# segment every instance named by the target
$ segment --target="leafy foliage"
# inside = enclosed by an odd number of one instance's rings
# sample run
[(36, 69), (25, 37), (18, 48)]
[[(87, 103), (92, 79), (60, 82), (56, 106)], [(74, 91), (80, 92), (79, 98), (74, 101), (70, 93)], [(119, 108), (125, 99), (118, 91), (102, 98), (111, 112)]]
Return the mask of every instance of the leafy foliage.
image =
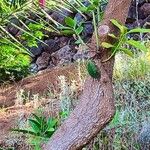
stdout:
[(59, 28), (63, 31), (60, 32), (66, 35), (68, 35), (72, 34), (70, 35), (75, 34), (78, 38), (78, 39), (76, 43), (80, 44), (81, 42), (83, 44), (84, 43), (81, 37), (80, 36), (81, 32), (82, 34), (83, 29), (82, 22), (78, 24), (77, 25), (77, 21), (76, 18), (72, 19), (71, 17), (66, 17), (65, 19), (65, 23), (67, 27), (63, 26)]
[(13, 131), (21, 132), (25, 134), (30, 134), (32, 135), (41, 137), (46, 138), (50, 138), (55, 131), (57, 127), (57, 119), (51, 118), (46, 119), (46, 117), (44, 116), (40, 116), (40, 117), (35, 114), (32, 114), (33, 118), (28, 119), (30, 127), (32, 128), (30, 129), (13, 129)]
[[(36, 39), (40, 39), (41, 40), (44, 36), (43, 32), (42, 31), (43, 27), (42, 23), (40, 24), (41, 23), (36, 24), (38, 23), (29, 23), (28, 27), (30, 31), (31, 34), (28, 34), (28, 32), (24, 32), (21, 37), (21, 38), (27, 42), (27, 44), (26, 42), (27, 46), (32, 47), (34, 46), (37, 47), (37, 44), (38, 40)], [(32, 33), (32, 37), (31, 35)]]
[(26, 0), (10, 0), (12, 1), (8, 0), (7, 1), (10, 5), (11, 7), (15, 7), (16, 8), (22, 5), (26, 2), (28, 1)]
[(20, 79), (28, 74), (28, 69), (30, 62), (30, 58), (28, 54), (23, 50), (22, 51), (18, 49), (10, 44), (9, 44), (5, 41), (1, 39), (0, 48), (0, 82), (2, 82), (9, 79), (12, 80)]
[(120, 33), (119, 37), (117, 37), (117, 36), (113, 34), (109, 34), (110, 37), (116, 40), (117, 40), (114, 44), (103, 42), (101, 43), (102, 47), (106, 48), (111, 49), (112, 53), (110, 57), (107, 59), (102, 62), (104, 62), (108, 61), (110, 59), (119, 51), (121, 51), (130, 56), (133, 57), (134, 54), (133, 54), (132, 50), (131, 50), (127, 48), (125, 48), (125, 44), (127, 44), (133, 47), (142, 51), (147, 52), (147, 49), (143, 42), (132, 40), (134, 39), (128, 39), (127, 36), (128, 34), (135, 33), (146, 33), (150, 32), (150, 29), (145, 29), (139, 28), (133, 29), (129, 31), (128, 31), (127, 27), (126, 27), (122, 25), (116, 20), (112, 19), (111, 21), (113, 24), (114, 25), (119, 29)]

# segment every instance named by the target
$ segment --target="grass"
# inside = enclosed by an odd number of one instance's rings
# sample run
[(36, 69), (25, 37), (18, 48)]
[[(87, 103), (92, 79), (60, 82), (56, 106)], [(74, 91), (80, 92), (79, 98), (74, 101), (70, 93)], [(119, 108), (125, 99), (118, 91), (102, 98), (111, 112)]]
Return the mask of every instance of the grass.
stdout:
[(129, 79), (127, 80), (133, 79), (137, 79), (142, 78), (150, 74), (150, 52), (149, 52), (145, 54), (141, 53), (140, 55), (136, 56), (133, 58), (129, 58), (125, 56), (122, 54), (117, 54), (116, 59), (115, 67), (114, 72), (114, 79), (117, 80), (121, 80), (125, 79), (123, 80)]

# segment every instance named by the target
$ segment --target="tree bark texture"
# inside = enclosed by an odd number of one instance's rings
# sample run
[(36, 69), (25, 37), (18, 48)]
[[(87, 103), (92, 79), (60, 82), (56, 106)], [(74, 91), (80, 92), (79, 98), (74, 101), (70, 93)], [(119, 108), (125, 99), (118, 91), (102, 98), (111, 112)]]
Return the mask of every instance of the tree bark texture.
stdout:
[[(100, 130), (104, 128), (107, 123), (111, 120), (115, 112), (113, 92), (112, 83), (112, 76), (113, 72), (114, 58), (104, 63), (100, 63), (111, 55), (110, 50), (100, 48), (100, 58), (95, 60), (97, 65), (101, 72), (101, 76), (102, 76), (100, 80), (96, 80), (90, 77), (85, 81), (83, 93), (80, 98), (80, 102), (79, 103), (69, 117), (59, 128), (52, 137), (48, 143), (43, 150), (80, 150), (88, 143), (98, 134)], [(116, 33), (119, 31), (111, 24), (110, 19), (117, 19), (120, 23), (124, 24), (127, 16), (129, 7), (132, 0), (109, 0), (104, 16), (103, 22), (99, 25), (98, 29), (100, 42), (114, 42), (108, 38), (108, 33)], [(96, 45), (95, 36), (94, 34), (91, 40), (91, 43), (89, 43), (89, 47), (91, 51), (96, 51)]]

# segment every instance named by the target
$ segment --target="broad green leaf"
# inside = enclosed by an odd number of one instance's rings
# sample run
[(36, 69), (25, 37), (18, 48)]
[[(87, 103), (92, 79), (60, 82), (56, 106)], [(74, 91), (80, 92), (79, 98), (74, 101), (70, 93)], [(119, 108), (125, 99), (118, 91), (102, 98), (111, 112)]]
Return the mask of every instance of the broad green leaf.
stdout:
[(47, 131), (45, 132), (45, 136), (43, 137), (50, 138), (52, 136), (55, 131), (56, 130), (52, 131)]
[(120, 48), (121, 52), (122, 50), (123, 52), (131, 57), (134, 57), (134, 55), (132, 51), (126, 48)]
[(76, 25), (76, 21), (70, 17), (66, 17), (65, 20), (66, 25), (68, 25), (70, 27), (74, 28)]
[(83, 26), (78, 27), (75, 31), (77, 35), (78, 33), (78, 35), (81, 34), (82, 30), (83, 32)]
[(60, 111), (60, 116), (63, 118), (65, 118), (69, 116), (69, 111), (62, 111), (61, 113)]
[(42, 120), (41, 127), (41, 132), (45, 132), (48, 126), (47, 124), (47, 120), (45, 116), (42, 116), (41, 119)]
[(36, 114), (32, 113), (33, 116), (40, 125), (41, 125), (42, 121), (41, 117), (38, 117)]
[(89, 60), (87, 64), (87, 70), (90, 76), (95, 79), (100, 79), (101, 75), (101, 73), (99, 69), (95, 63), (94, 61), (90, 60)]
[(102, 42), (101, 46), (105, 48), (111, 48), (115, 46), (111, 44), (106, 42)]
[(42, 29), (43, 27), (41, 24), (29, 23), (28, 27), (33, 31), (36, 31)]
[(41, 128), (41, 124), (40, 124), (36, 121), (32, 119), (29, 119), (29, 123), (32, 128), (34, 131), (34, 132), (38, 133), (42, 130), (40, 130)]
[(144, 29), (140, 28), (137, 28), (133, 29), (126, 33), (150, 33), (150, 29)]
[(136, 41), (131, 39), (131, 40), (126, 41), (126, 43), (136, 48), (141, 50), (142, 51), (147, 52), (147, 50), (146, 46), (139, 41)]
[(117, 27), (118, 27), (121, 33), (124, 34), (127, 28), (119, 23), (117, 20), (113, 19), (109, 20)]

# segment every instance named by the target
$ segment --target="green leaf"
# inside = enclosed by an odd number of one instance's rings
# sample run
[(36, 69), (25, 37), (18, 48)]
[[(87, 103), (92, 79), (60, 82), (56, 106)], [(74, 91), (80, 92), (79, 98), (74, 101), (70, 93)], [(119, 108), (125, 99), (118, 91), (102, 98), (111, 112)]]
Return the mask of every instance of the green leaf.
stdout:
[(115, 116), (114, 117), (112, 121), (111, 120), (109, 127), (110, 125), (110, 129), (111, 128), (117, 127), (120, 123), (119, 118), (120, 120), (120, 114), (119, 110), (116, 110)]
[(36, 31), (42, 29), (43, 27), (41, 24), (29, 23), (28, 27), (33, 31)]
[(76, 24), (76, 21), (70, 17), (66, 17), (65, 20), (66, 25), (67, 25), (72, 28), (75, 28)]
[(51, 127), (52, 128), (48, 128), (47, 131), (48, 132), (54, 132), (55, 130), (55, 129)]
[(63, 34), (66, 35), (71, 35), (75, 33), (73, 30), (64, 30), (60, 32)]
[(75, 41), (75, 45), (76, 44), (78, 45), (82, 43), (80, 39), (79, 39)]
[(20, 133), (26, 134), (37, 135), (37, 133), (36, 132), (24, 129), (12, 129), (12, 131), (22, 132)]
[(45, 133), (45, 137), (48, 138), (50, 138), (52, 136), (55, 131), (46, 131)]
[(83, 26), (78, 27), (75, 31), (77, 35), (78, 33), (78, 35), (82, 33), (83, 29)]
[(85, 13), (88, 11), (87, 7), (79, 7), (81, 8), (77, 8), (82, 12), (86, 12)]
[(113, 34), (109, 34), (107, 35), (115, 39), (118, 39), (118, 37), (117, 37)]
[(105, 48), (111, 48), (115, 46), (111, 44), (106, 42), (102, 42), (101, 46)]
[(134, 57), (134, 55), (132, 51), (126, 48), (120, 48), (121, 52), (122, 50), (123, 52), (131, 57)]
[(93, 3), (95, 6), (95, 7), (99, 7), (98, 6), (100, 2), (100, 0), (94, 0)]
[(55, 127), (57, 124), (58, 120), (53, 118), (49, 118), (47, 121), (48, 128)]
[(41, 117), (38, 117), (36, 114), (32, 113), (33, 116), (37, 122), (41, 125), (42, 121)]
[(93, 4), (89, 5), (87, 8), (87, 12), (90, 12), (96, 9), (96, 6)]
[(136, 48), (141, 50), (142, 51), (147, 52), (147, 49), (144, 44), (143, 45), (140, 41), (136, 41), (131, 39), (131, 40), (126, 41), (126, 43)]
[(150, 29), (137, 28), (136, 28), (134, 29), (133, 29), (126, 33), (150, 33)]
[(109, 20), (118, 28), (119, 28), (120, 32), (123, 34), (124, 34), (127, 28), (119, 23), (117, 20), (113, 19)]
[(94, 61), (90, 60), (89, 60), (87, 64), (87, 70), (90, 76), (95, 79), (100, 79), (101, 75), (99, 68), (97, 66)]
[(43, 32), (39, 31), (36, 31), (35, 34), (36, 37), (40, 39), (42, 39), (44, 36)]
[(32, 119), (29, 119), (29, 123), (32, 128), (34, 131), (34, 132), (39, 133), (40, 133), (41, 129), (40, 131), (41, 127), (41, 124), (40, 124), (36, 121)]

